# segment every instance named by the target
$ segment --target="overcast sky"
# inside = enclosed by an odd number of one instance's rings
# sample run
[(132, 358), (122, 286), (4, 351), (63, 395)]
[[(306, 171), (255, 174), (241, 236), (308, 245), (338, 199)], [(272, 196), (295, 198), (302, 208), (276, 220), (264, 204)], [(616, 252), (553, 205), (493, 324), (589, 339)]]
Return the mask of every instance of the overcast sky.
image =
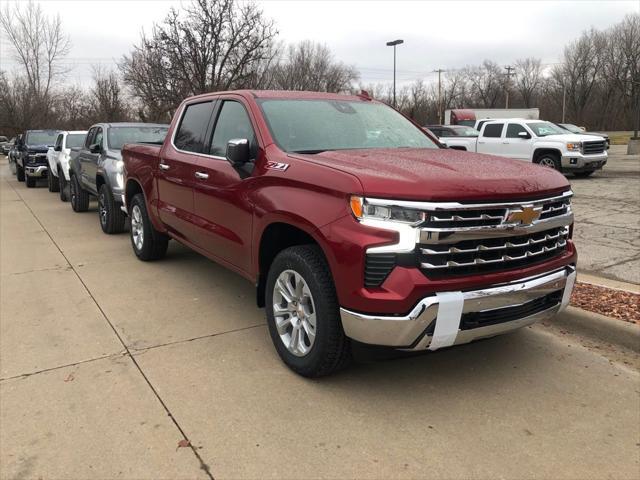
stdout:
[[(603, 29), (621, 20), (626, 13), (640, 12), (640, 0), (560, 1), (413, 1), (373, 0), (351, 1), (325, 0), (258, 0), (266, 15), (275, 19), (282, 41), (293, 42), (308, 39), (324, 43), (331, 48), (337, 59), (356, 66), (364, 83), (390, 81), (392, 77), (392, 48), (384, 46), (387, 41), (399, 38), (406, 42), (398, 48), (398, 79), (401, 83), (424, 77), (428, 81), (434, 78), (433, 70), (438, 68), (453, 69), (490, 59), (505, 65), (527, 56), (540, 57), (545, 65), (560, 62), (563, 46), (591, 27)], [(175, 0), (47, 0), (39, 2), (48, 14), (60, 14), (66, 31), (71, 37), (73, 47), (67, 62), (75, 66), (68, 81), (83, 83), (90, 82), (91, 63), (112, 66), (138, 41), (142, 29), (149, 31), (153, 23), (161, 21), (171, 6), (179, 7), (182, 2)], [(0, 68), (10, 70), (13, 64), (4, 38), (0, 50)]]

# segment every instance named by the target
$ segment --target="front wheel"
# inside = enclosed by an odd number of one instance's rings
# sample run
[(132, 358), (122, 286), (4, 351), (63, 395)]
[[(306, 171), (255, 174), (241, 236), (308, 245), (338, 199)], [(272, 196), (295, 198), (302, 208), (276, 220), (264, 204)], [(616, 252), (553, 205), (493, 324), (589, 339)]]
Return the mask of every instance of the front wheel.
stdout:
[(132, 199), (129, 206), (129, 215), (131, 219), (131, 224), (130, 233), (132, 246), (135, 254), (140, 260), (147, 261), (156, 260), (162, 258), (166, 253), (168, 247), (169, 237), (155, 229), (149, 217), (146, 207), (144, 196), (141, 194), (136, 194)]
[(288, 248), (279, 253), (274, 260), (268, 272), (266, 288), (266, 310), (268, 326), (273, 343), (279, 355), (285, 364), (295, 372), (306, 377), (318, 377), (331, 374), (345, 367), (351, 359), (350, 343), (342, 328), (337, 298), (333, 281), (327, 262), (319, 247), (312, 245), (303, 245)]
[(121, 209), (119, 204), (114, 199), (111, 189), (104, 183), (100, 188), (98, 196), (98, 208), (100, 224), (103, 232), (108, 234), (121, 233), (125, 230), (125, 224), (126, 218), (124, 213)]
[(22, 182), (26, 179), (25, 178), (24, 168), (19, 165), (16, 162), (16, 170), (17, 180), (21, 182)]
[(27, 188), (35, 188), (36, 186), (36, 178), (25, 174), (25, 181)]
[(58, 192), (60, 188), (59, 183), (58, 177), (57, 177), (50, 171), (47, 177), (48, 181), (48, 188), (49, 192)]
[(562, 170), (561, 169), (561, 165), (560, 160), (557, 154), (550, 153), (546, 153), (539, 156), (534, 162), (545, 167), (552, 168), (558, 171)]
[(81, 188), (78, 180), (76, 175), (72, 175), (70, 181), (70, 200), (72, 208), (75, 212), (87, 212), (89, 205), (89, 194)]

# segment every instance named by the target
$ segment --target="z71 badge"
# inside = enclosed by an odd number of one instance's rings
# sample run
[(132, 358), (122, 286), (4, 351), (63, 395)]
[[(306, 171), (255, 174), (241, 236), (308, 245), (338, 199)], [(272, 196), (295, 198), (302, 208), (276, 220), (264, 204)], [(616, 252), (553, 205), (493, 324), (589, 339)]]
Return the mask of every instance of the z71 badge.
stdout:
[(274, 162), (267, 162), (266, 167), (268, 169), (278, 170), (281, 171), (286, 171), (290, 165), (286, 163)]

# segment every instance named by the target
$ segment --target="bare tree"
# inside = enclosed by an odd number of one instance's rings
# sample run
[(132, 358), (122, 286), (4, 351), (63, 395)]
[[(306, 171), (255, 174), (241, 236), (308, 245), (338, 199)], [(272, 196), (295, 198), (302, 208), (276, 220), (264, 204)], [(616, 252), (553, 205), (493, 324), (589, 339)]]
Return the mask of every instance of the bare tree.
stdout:
[(542, 78), (542, 71), (540, 59), (530, 57), (523, 59), (516, 60), (516, 76), (515, 87), (521, 97), (525, 107), (529, 108), (534, 105), (534, 101), (539, 91)]
[(60, 61), (68, 54), (70, 47), (70, 38), (63, 33), (61, 21), (59, 15), (52, 18), (46, 17), (39, 5), (30, 0), (23, 9), (19, 3), (7, 4), (0, 14), (0, 22), (14, 51), (14, 57), (20, 64), (26, 76), (27, 81), (35, 100), (43, 102), (45, 107), (50, 99), (51, 90), (56, 80), (60, 78), (65, 72)]
[(277, 32), (273, 21), (265, 17), (260, 9), (251, 2), (239, 3), (235, 0), (194, 0), (181, 10), (172, 8), (163, 22), (154, 26), (150, 37), (143, 35), (140, 42), (129, 56), (124, 56), (121, 66), (125, 81), (154, 117), (168, 116), (185, 96), (213, 91), (252, 87), (263, 75), (265, 68), (275, 56), (274, 42)]
[(503, 93), (504, 88), (503, 75), (500, 66), (493, 61), (485, 60), (481, 66), (473, 67), (467, 67), (463, 70), (470, 85), (471, 94), (477, 103), (473, 106), (478, 106), (486, 108), (492, 108), (496, 107)]
[(326, 46), (309, 41), (304, 41), (288, 47), (283, 58), (273, 67), (272, 80), (270, 87), (287, 90), (304, 90), (334, 92), (350, 91), (353, 83), (358, 80), (359, 75), (355, 67), (346, 65), (341, 62), (335, 61), (331, 52)]
[(123, 90), (117, 73), (113, 71), (106, 71), (99, 67), (94, 65), (93, 72), (93, 86), (90, 91), (90, 101), (92, 113), (96, 118), (103, 122), (111, 122), (124, 121), (129, 120), (128, 109), (123, 97)]

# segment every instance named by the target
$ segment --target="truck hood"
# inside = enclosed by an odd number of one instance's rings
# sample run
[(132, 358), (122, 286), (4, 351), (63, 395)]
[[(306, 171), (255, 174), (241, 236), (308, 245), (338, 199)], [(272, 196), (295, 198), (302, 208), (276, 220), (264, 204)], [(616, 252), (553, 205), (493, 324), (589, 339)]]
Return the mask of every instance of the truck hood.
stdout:
[(28, 153), (45, 153), (49, 150), (49, 145), (26, 145), (26, 146)]
[(364, 196), (422, 201), (462, 201), (505, 200), (535, 198), (568, 190), (569, 184), (565, 177), (554, 170), (522, 161), (487, 155), (444, 149), (423, 149), (401, 148), (397, 149), (373, 149), (329, 151), (313, 155), (296, 154), (292, 156), (352, 174), (362, 183)]
[(545, 141), (570, 142), (579, 142), (605, 140), (605, 138), (601, 137), (597, 134), (578, 134), (569, 133), (565, 134), (550, 135), (542, 137), (538, 137), (537, 140), (542, 142)]

